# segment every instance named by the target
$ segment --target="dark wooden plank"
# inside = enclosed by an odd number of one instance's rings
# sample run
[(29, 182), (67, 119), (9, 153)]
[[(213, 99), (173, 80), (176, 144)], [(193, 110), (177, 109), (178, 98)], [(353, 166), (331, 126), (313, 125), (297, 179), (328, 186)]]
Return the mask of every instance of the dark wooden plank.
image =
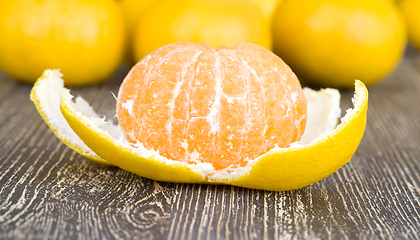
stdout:
[[(30, 86), (18, 83), (0, 71), (0, 239), (279, 239), (305, 239), (309, 238), (332, 239), (420, 239), (420, 120), (420, 52), (410, 47), (397, 70), (381, 83), (369, 88), (370, 94), (367, 129), (361, 144), (350, 162), (334, 174), (306, 188), (284, 192), (273, 192), (218, 185), (181, 184), (158, 182), (143, 178), (114, 167), (108, 167), (93, 163), (70, 150), (55, 137), (42, 120), (29, 98)], [(110, 92), (115, 93), (128, 68), (123, 66), (107, 83), (93, 87), (72, 89), (73, 93), (83, 95), (98, 112), (108, 117), (114, 117), (115, 100)], [(342, 109), (350, 108), (353, 91), (342, 91)]]

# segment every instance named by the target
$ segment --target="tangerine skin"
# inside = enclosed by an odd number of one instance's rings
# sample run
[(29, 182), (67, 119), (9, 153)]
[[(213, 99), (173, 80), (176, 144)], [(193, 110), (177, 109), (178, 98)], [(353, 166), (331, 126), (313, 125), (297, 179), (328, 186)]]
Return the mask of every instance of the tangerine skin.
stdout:
[(192, 163), (204, 162), (211, 163), (216, 170), (229, 169), (245, 166), (247, 162), (267, 152), (275, 146), (286, 147), (299, 140), (305, 129), (306, 123), (306, 100), (298, 79), (288, 66), (278, 57), (268, 50), (255, 44), (245, 43), (213, 49), (209, 45), (186, 42), (179, 42), (164, 46), (146, 56), (131, 69), (120, 87), (117, 100), (117, 117), (127, 140), (132, 143), (141, 143), (145, 148), (154, 150), (169, 159)]

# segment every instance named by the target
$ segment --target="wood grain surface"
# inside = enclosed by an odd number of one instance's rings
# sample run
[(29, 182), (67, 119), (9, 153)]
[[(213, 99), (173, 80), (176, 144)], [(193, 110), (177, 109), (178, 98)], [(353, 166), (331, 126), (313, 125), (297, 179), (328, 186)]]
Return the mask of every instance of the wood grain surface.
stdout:
[[(41, 118), (29, 98), (31, 86), (18, 83), (0, 71), (0, 239), (420, 239), (420, 52), (409, 47), (402, 62), (393, 74), (380, 83), (369, 88), (370, 96), (367, 127), (364, 138), (351, 161), (334, 174), (312, 185), (298, 190), (283, 192), (271, 192), (219, 185), (201, 185), (158, 182), (143, 178), (114, 167), (108, 167), (96, 164), (82, 157), (65, 146), (55, 137)], [(72, 89), (74, 95), (82, 95), (99, 113), (114, 118), (115, 101), (111, 92), (117, 93), (120, 82), (128, 71), (128, 67), (121, 67), (117, 73), (104, 84), (98, 86)], [(350, 108), (353, 91), (342, 91), (342, 109)]]

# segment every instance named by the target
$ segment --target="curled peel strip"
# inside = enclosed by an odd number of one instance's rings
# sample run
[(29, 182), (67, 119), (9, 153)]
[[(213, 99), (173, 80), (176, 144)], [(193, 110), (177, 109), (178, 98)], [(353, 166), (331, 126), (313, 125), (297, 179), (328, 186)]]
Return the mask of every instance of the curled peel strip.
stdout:
[[(38, 110), (42, 115), (57, 114), (62, 116), (65, 120), (66, 130), (58, 132), (65, 135), (72, 131), (71, 138), (59, 138), (71, 148), (81, 154), (97, 162), (115, 165), (123, 169), (144, 177), (160, 181), (195, 183), (203, 183), (226, 184), (250, 188), (278, 191), (296, 189), (309, 185), (333, 173), (349, 161), (356, 150), (363, 136), (366, 124), (366, 116), (368, 105), (368, 93), (364, 83), (355, 80), (355, 94), (353, 98), (354, 108), (347, 110), (346, 114), (341, 120), (341, 124), (336, 126), (340, 111), (339, 106), (340, 97), (337, 90), (325, 89), (320, 91), (304, 90), (308, 100), (308, 122), (307, 129), (300, 143), (296, 143), (287, 148), (274, 148), (265, 154), (251, 161), (243, 168), (216, 171), (209, 163), (190, 164), (167, 159), (155, 151), (144, 149), (140, 143), (135, 147), (124, 141), (119, 127), (106, 122), (97, 115), (83, 99), (79, 98), (73, 103), (71, 93), (58, 83), (61, 79), (55, 70), (45, 70), (53, 72), (46, 73), (38, 80), (37, 84), (45, 87), (34, 91), (48, 95), (51, 91), (51, 85), (60, 99), (60, 106), (47, 105)], [(56, 122), (51, 125), (51, 120), (46, 121), (54, 133), (58, 131), (53, 129)], [(52, 113), (44, 108), (57, 108)], [(80, 141), (72, 142), (76, 135)], [(57, 113), (57, 109), (61, 110), (62, 115)], [(73, 146), (69, 146), (69, 141)]]

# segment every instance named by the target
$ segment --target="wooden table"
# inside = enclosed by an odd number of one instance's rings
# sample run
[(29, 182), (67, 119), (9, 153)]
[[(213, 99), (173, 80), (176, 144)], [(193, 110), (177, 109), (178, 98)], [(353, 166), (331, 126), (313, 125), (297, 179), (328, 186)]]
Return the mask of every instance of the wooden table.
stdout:
[[(369, 88), (370, 96), (367, 125), (365, 135), (357, 151), (350, 162), (334, 174), (310, 186), (297, 190), (285, 192), (271, 192), (228, 186), (181, 184), (158, 182), (137, 176), (115, 167), (108, 167), (93, 163), (69, 149), (55, 137), (41, 118), (29, 98), (31, 86), (18, 83), (0, 71), (0, 239), (276, 239), (280, 238), (291, 239), (317, 238), (322, 239), (420, 239), (420, 52), (409, 47), (401, 64), (396, 71), (382, 82)], [(99, 113), (113, 118), (115, 101), (111, 93), (116, 93), (122, 79), (128, 71), (128, 67), (121, 67), (113, 77), (100, 86), (72, 89), (72, 94), (84, 96)], [(353, 91), (342, 91), (342, 109), (350, 108)]]

